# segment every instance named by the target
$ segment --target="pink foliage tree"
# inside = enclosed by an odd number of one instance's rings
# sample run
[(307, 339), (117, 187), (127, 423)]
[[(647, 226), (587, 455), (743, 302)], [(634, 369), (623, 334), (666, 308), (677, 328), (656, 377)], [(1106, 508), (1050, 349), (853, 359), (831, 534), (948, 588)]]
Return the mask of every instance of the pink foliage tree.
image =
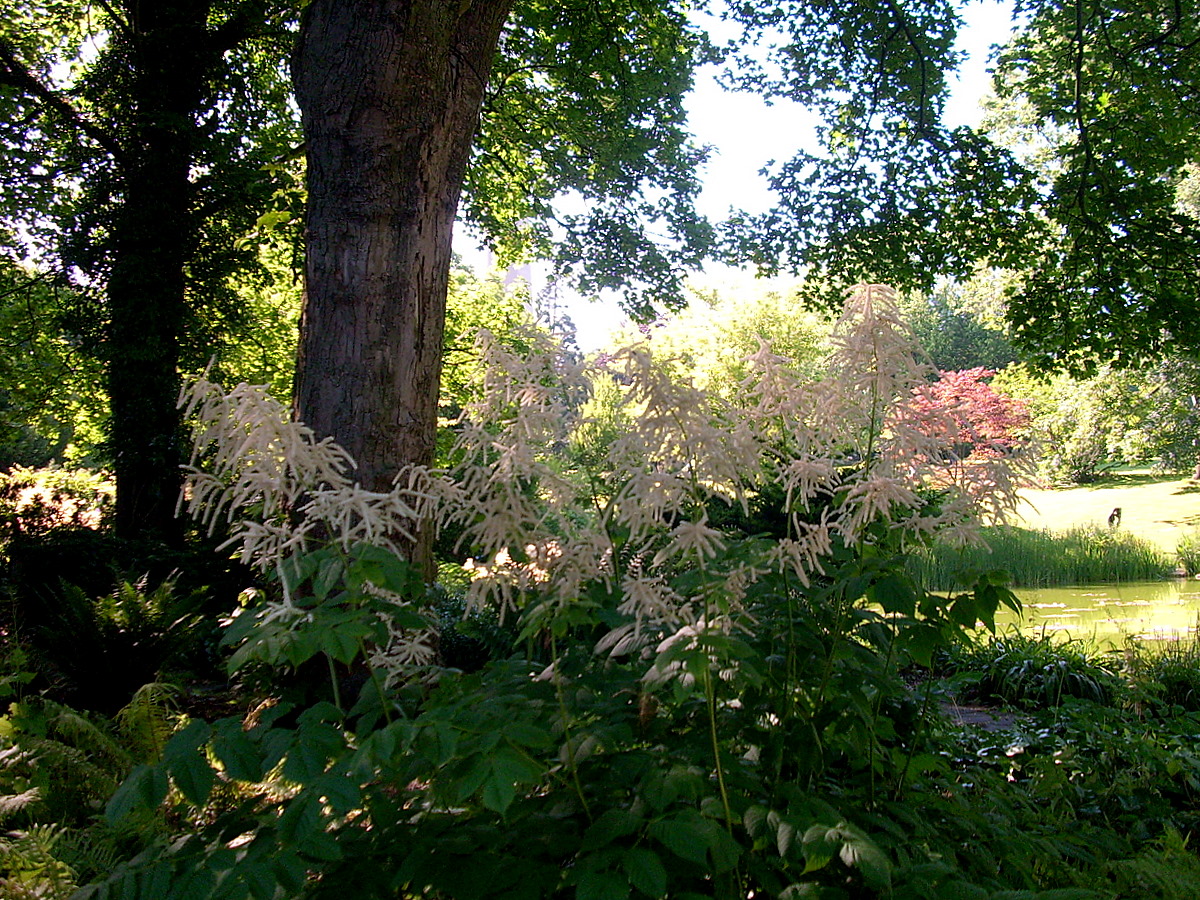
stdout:
[(996, 373), (981, 366), (959, 371), (941, 371), (939, 380), (924, 390), (915, 393), (913, 404), (920, 412), (937, 408), (950, 413), (958, 424), (961, 436), (959, 449), (962, 457), (977, 459), (1011, 455), (1023, 443), (1021, 433), (1029, 424), (1030, 416), (1024, 402), (994, 390), (987, 381)]

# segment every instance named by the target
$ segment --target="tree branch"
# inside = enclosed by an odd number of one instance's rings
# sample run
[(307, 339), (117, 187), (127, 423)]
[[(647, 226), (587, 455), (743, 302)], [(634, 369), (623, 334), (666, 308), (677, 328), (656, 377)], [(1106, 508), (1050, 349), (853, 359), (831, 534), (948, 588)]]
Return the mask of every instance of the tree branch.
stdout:
[(42, 83), (17, 57), (12, 47), (4, 38), (0, 36), (0, 83), (12, 86), (41, 103), (48, 112), (57, 116), (69, 125), (76, 128), (106, 151), (120, 164), (125, 160), (124, 149), (114, 136), (87, 119), (59, 93)]
[(97, 4), (109, 17), (120, 32), (122, 32), (126, 39), (132, 39), (134, 34), (133, 29), (128, 21), (120, 16), (110, 3), (105, 0), (94, 0)]

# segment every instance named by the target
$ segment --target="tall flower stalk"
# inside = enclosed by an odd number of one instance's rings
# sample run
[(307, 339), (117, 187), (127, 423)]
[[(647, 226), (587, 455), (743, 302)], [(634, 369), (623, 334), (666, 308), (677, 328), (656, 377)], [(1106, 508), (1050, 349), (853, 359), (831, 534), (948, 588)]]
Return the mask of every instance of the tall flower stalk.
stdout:
[[(484, 379), (457, 425), (450, 465), (440, 470), (406, 469), (389, 492), (366, 492), (353, 482), (353, 461), (331, 441), (318, 441), (260, 389), (242, 385), (227, 394), (201, 378), (182, 401), (195, 429), (195, 448), (184, 502), (189, 512), (211, 527), (224, 519), (244, 561), (267, 569), (324, 541), (348, 551), (363, 543), (396, 553), (424, 517), (459, 530), (461, 547), (470, 552), (468, 604), (519, 614), (527, 634), (548, 629), (559, 635), (590, 616), (581, 611), (601, 596), (617, 598), (596, 650), (616, 656), (644, 655), (653, 682), (684, 667), (666, 650), (715, 630), (728, 634), (746, 625), (745, 597), (762, 578), (783, 572), (805, 589), (826, 575), (838, 550), (895, 549), (936, 537), (974, 542), (980, 521), (992, 521), (1015, 508), (1018, 458), (987, 458), (967, 463), (954, 453), (960, 442), (954, 410), (939, 406), (928, 387), (933, 372), (896, 313), (892, 290), (875, 284), (857, 289), (836, 328), (824, 378), (806, 381), (765, 343), (745, 361), (748, 373), (731, 400), (696, 388), (654, 357), (652, 344), (626, 348), (584, 367), (540, 335), (529, 336), (532, 352), (520, 356), (481, 334)], [(780, 494), (787, 532), (734, 546), (713, 518), (721, 509), (742, 510), (770, 489)], [(590, 423), (586, 400), (602, 382), (622, 426), (604, 446), (565, 462), (564, 451)], [(291, 605), (285, 579), (283, 606)]]

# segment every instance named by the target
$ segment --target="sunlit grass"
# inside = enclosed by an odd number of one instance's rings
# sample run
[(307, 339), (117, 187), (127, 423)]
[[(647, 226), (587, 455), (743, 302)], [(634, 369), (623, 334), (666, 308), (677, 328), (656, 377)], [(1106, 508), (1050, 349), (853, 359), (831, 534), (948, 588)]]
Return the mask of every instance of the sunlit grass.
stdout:
[(1029, 528), (1063, 531), (1076, 526), (1092, 525), (1106, 527), (1108, 517), (1114, 508), (1122, 509), (1121, 529), (1153, 543), (1165, 553), (1174, 553), (1181, 537), (1200, 523), (1200, 484), (1177, 475), (1162, 475), (1143, 470), (1133, 470), (1113, 474), (1104, 480), (1088, 486), (1065, 489), (1023, 489), (1020, 493), (1023, 502), (1019, 510), (1020, 522), (1013, 523)]

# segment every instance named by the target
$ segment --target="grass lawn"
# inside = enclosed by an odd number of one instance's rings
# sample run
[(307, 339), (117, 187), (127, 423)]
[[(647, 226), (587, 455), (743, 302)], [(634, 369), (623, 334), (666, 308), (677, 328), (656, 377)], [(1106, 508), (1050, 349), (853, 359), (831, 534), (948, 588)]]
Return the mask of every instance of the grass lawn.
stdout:
[(1032, 528), (1047, 528), (1058, 531), (1077, 525), (1105, 525), (1109, 515), (1116, 506), (1122, 509), (1121, 528), (1153, 543), (1168, 553), (1174, 554), (1179, 535), (1200, 523), (1200, 484), (1186, 477), (1156, 474), (1143, 470), (1122, 470), (1095, 484), (1067, 489), (1025, 489), (1020, 492), (1023, 502), (1019, 510), (1021, 520), (1012, 523)]

